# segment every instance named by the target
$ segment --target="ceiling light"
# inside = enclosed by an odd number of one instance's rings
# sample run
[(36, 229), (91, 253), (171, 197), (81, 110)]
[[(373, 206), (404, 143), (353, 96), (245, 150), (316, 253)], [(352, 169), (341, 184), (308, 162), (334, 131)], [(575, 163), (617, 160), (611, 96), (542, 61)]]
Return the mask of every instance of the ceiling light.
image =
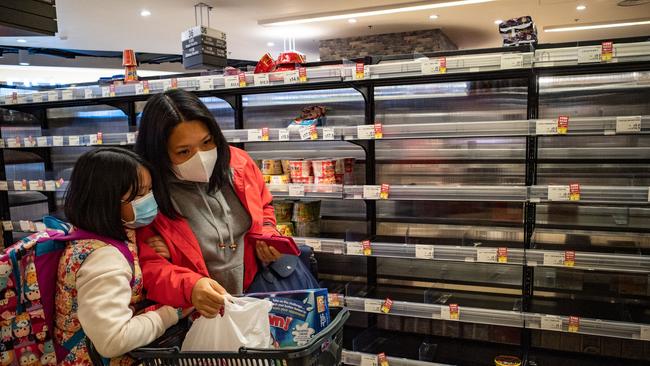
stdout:
[(580, 25), (554, 26), (548, 27), (544, 27), (544, 32), (563, 32), (574, 31), (589, 30), (600, 29), (613, 28), (635, 26), (642, 25), (646, 25), (650, 24), (650, 19), (642, 19), (640, 20), (631, 20), (612, 23), (592, 23)]
[(497, 20), (496, 21), (495, 19), (494, 24), (499, 25), (504, 22), (502, 21), (504, 20), (499, 19)]
[(399, 6), (392, 5), (375, 7), (359, 8), (346, 11), (317, 13), (312, 14), (299, 17), (291, 17), (261, 20), (257, 23), (261, 25), (278, 26), (319, 22), (373, 16), (426, 10), (466, 5), (485, 3), (491, 2), (496, 0), (457, 0), (453, 1), (440, 1), (433, 3), (429, 1), (421, 1), (403, 4)]
[(353, 18), (349, 19), (348, 18), (348, 22), (351, 24), (357, 23), (357, 20)]
[(432, 14), (434, 15), (430, 15), (429, 18), (433, 20), (438, 19), (439, 17), (438, 15)]
[(17, 39), (16, 42), (21, 43), (25, 43), (28, 41), (24, 39)]
[(576, 10), (581, 11), (585, 10), (587, 8), (586, 5), (578, 5), (576, 8)]
[(143, 9), (140, 13), (141, 16), (143, 17), (147, 17), (151, 15), (151, 12), (149, 10), (145, 9)]
[(275, 46), (274, 42), (267, 42), (267, 44), (265, 44), (269, 47), (271, 47)]

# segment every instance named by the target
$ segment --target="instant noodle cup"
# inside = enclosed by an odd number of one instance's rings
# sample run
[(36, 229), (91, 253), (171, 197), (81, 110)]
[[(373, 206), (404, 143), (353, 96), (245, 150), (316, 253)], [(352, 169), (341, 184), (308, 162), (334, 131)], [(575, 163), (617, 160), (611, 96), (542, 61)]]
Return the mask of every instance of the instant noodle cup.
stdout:
[(284, 175), (274, 175), (270, 176), (270, 184), (275, 185), (285, 185), (290, 183), (292, 181), (291, 180), (289, 176), (289, 175), (282, 174)]
[(299, 201), (294, 203), (292, 221), (296, 223), (311, 222), (318, 221), (320, 218), (320, 209), (321, 201)]
[(283, 174), (282, 162), (279, 160), (262, 160), (262, 169), (261, 169), (263, 174), (274, 175), (279, 175)]
[(311, 171), (311, 162), (304, 160), (292, 160), (294, 161), (289, 161), (290, 175), (292, 179), (297, 178), (304, 178), (312, 176)]
[(274, 201), (273, 204), (276, 220), (278, 222), (290, 222), (292, 218), (293, 210), (294, 203), (290, 201)]
[(312, 165), (314, 176), (318, 178), (327, 178), (334, 177), (335, 171), (335, 162), (332, 160), (313, 160)]
[(280, 234), (280, 235), (285, 236), (291, 237), (295, 235), (295, 232), (293, 223), (289, 222), (284, 222), (286, 223), (277, 223), (276, 228)]
[(355, 158), (343, 158), (341, 159), (336, 159), (335, 162), (335, 172), (336, 174), (340, 174), (353, 173), (354, 171)]
[(282, 170), (283, 170), (283, 174), (290, 174), (290, 169), (289, 160), (281, 160)]

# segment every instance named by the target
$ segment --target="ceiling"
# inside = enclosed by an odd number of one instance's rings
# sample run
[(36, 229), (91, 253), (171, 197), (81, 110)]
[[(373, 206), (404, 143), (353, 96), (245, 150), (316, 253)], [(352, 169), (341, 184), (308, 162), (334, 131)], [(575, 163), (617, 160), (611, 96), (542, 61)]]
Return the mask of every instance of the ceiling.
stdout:
[[(542, 28), (549, 26), (644, 18), (650, 18), (650, 3), (634, 7), (619, 7), (616, 0), (497, 0), (487, 3), (360, 18), (352, 25), (346, 20), (328, 21), (288, 27), (259, 26), (258, 20), (324, 12), (342, 11), (360, 8), (413, 2), (415, 0), (383, 0), (361, 1), (339, 0), (202, 0), (212, 6), (211, 26), (228, 33), (228, 49), (230, 58), (256, 60), (267, 50), (275, 54), (282, 50), (283, 36), (296, 36), (297, 49), (306, 53), (310, 61), (318, 59), (318, 40), (323, 39), (436, 28), (440, 28), (462, 49), (500, 46), (501, 40), (494, 21), (531, 14), (537, 25), (541, 43), (549, 43), (650, 35), (650, 25), (589, 31), (545, 33)], [(200, 0), (56, 0), (59, 32), (56, 37), (24, 37), (28, 43), (18, 44), (15, 37), (0, 37), (0, 45), (49, 47), (57, 48), (116, 51), (131, 47), (139, 52), (172, 53), (177, 54), (181, 52), (180, 32), (194, 25), (194, 4)], [(140, 17), (141, 9), (148, 9), (152, 14), (148, 17)], [(577, 4), (587, 5), (586, 11), (576, 11)], [(440, 17), (434, 20), (428, 18), (434, 13)], [(275, 47), (268, 47), (266, 42), (275, 42)]]

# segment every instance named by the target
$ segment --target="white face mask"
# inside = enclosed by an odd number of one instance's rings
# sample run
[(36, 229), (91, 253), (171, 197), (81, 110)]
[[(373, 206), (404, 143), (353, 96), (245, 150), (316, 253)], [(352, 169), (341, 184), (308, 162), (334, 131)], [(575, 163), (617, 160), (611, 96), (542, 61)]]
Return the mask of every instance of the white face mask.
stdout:
[(179, 179), (187, 181), (205, 183), (209, 182), (211, 177), (218, 157), (217, 148), (207, 151), (199, 151), (187, 161), (181, 164), (173, 165), (173, 171)]

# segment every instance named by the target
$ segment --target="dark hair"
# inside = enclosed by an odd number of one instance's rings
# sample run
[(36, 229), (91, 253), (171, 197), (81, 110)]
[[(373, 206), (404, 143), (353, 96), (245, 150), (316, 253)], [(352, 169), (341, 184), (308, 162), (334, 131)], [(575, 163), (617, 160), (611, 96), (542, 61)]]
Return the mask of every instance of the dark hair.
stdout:
[[(122, 198), (130, 189), (130, 194), (127, 201), (132, 201), (139, 193), (141, 178), (139, 170), (141, 166), (151, 171), (147, 163), (140, 157), (131, 151), (115, 147), (104, 147), (84, 153), (77, 161), (74, 167), (65, 196), (64, 210), (67, 220), (76, 227), (106, 237), (123, 241), (127, 240), (121, 217), (121, 206)], [(152, 183), (156, 180), (152, 176)]]
[(169, 138), (174, 128), (182, 122), (195, 120), (200, 121), (206, 126), (212, 136), (217, 147), (218, 158), (209, 183), (209, 190), (219, 189), (228, 182), (230, 174), (230, 152), (228, 143), (214, 117), (200, 99), (193, 94), (181, 89), (172, 89), (160, 94), (153, 95), (146, 104), (142, 113), (135, 151), (150, 163), (160, 181), (155, 185), (154, 193), (160, 212), (171, 218), (179, 216), (172, 204), (170, 197), (169, 178), (174, 176), (167, 148)]

